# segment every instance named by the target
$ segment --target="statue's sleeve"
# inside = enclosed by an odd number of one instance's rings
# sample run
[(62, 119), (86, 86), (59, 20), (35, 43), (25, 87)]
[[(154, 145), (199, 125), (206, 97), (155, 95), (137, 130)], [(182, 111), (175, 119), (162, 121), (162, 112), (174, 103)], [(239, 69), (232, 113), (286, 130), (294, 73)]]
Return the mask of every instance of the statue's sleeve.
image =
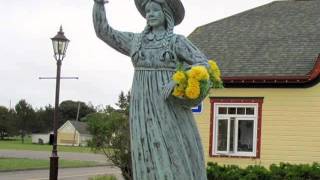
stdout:
[(131, 52), (133, 40), (134, 38), (134, 33), (117, 31), (118, 30), (113, 29), (108, 23), (106, 16), (105, 8), (103, 4), (95, 3), (94, 2), (93, 13), (93, 21), (94, 27), (97, 37), (104, 41), (106, 43), (113, 48), (125, 55), (129, 56)]
[(175, 44), (175, 50), (178, 57), (180, 61), (184, 62), (191, 66), (198, 65), (203, 65), (207, 67), (208, 67), (208, 60), (206, 56), (191, 42), (185, 37), (181, 35), (177, 35), (177, 36)]

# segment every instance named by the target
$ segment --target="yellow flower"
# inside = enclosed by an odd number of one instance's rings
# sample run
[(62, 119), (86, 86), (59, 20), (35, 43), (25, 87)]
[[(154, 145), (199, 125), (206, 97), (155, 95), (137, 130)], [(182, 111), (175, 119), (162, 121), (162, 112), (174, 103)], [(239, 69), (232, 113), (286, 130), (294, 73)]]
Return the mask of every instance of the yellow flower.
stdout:
[(202, 80), (207, 80), (209, 79), (209, 75), (207, 69), (203, 66), (193, 66), (187, 73), (189, 78), (193, 78), (199, 80), (199, 81)]
[(200, 83), (197, 79), (193, 78), (189, 78), (188, 81), (188, 87), (192, 87), (190, 86), (195, 87), (199, 87), (200, 85)]
[(192, 87), (188, 87), (186, 88), (186, 92), (185, 92), (187, 97), (190, 99), (195, 99), (199, 97), (200, 93), (200, 88)]
[(184, 83), (182, 82), (186, 81), (186, 77), (184, 72), (182, 71), (178, 71), (173, 75), (172, 79), (177, 83)]
[(173, 93), (171, 94), (177, 97), (181, 97), (185, 95), (184, 94), (185, 92), (183, 87), (181, 86), (176, 86), (174, 89)]
[(209, 60), (208, 62), (211, 68), (211, 69), (215, 70), (213, 69), (218, 69), (218, 67), (215, 61), (213, 60)]
[(215, 80), (220, 81), (221, 81), (221, 80), (220, 76), (218, 76), (214, 75)]
[(185, 95), (189, 98), (191, 99), (195, 99), (199, 97), (200, 93), (200, 84), (198, 80), (193, 78), (189, 78), (191, 79), (188, 79), (188, 85), (185, 91)]
[(214, 75), (220, 77), (221, 75), (221, 74), (220, 70), (215, 61), (211, 60), (208, 61), (208, 62), (210, 66), (210, 68)]

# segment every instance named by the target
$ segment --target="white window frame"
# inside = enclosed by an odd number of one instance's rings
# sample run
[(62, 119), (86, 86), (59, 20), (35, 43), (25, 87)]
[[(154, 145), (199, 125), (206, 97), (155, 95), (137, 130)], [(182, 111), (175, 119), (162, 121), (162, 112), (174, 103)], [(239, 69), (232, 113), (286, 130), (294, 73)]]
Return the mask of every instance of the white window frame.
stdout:
[[(256, 157), (257, 148), (258, 136), (257, 138), (258, 128), (258, 112), (259, 104), (257, 103), (214, 103), (214, 110), (213, 108), (214, 113), (213, 122), (214, 128), (213, 141), (212, 143), (214, 147), (212, 149), (212, 154), (217, 156), (221, 155), (228, 156), (235, 156), (252, 157)], [(238, 152), (238, 127), (239, 121), (246, 121), (244, 120), (249, 120), (253, 121), (254, 125), (253, 126), (253, 131), (252, 152)], [(220, 120), (224, 120), (226, 119), (228, 120), (227, 141), (227, 151), (218, 151), (218, 121)], [(249, 107), (250, 108), (254, 108), (254, 115), (249, 115), (243, 114), (245, 115), (235, 114), (218, 114), (219, 107), (226, 107), (245, 108)], [(230, 134), (231, 118), (233, 117), (235, 118), (234, 129), (235, 127), (234, 134), (234, 147), (232, 152), (229, 150), (230, 146)]]

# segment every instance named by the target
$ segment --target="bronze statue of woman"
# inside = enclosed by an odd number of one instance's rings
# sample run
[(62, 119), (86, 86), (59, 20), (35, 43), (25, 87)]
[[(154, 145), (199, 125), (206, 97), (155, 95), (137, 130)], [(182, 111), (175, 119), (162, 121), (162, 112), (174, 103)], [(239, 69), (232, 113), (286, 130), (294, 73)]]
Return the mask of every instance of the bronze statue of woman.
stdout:
[(176, 85), (172, 80), (172, 76), (180, 63), (186, 68), (197, 65), (201, 65), (208, 66), (208, 59), (189, 41), (184, 36), (173, 33), (174, 26), (180, 24), (184, 17), (184, 8), (180, 0), (135, 0), (136, 7), (147, 22), (145, 29), (140, 33), (121, 32), (114, 29), (109, 25), (106, 16), (104, 4), (105, 0), (94, 0), (93, 15), (94, 28), (98, 37), (110, 46), (131, 58), (134, 69), (134, 75), (131, 92), (129, 122), (130, 126), (132, 168), (134, 180), (207, 180), (203, 154), (203, 150), (200, 138), (190, 106), (186, 103), (182, 103), (171, 95), (173, 89)]

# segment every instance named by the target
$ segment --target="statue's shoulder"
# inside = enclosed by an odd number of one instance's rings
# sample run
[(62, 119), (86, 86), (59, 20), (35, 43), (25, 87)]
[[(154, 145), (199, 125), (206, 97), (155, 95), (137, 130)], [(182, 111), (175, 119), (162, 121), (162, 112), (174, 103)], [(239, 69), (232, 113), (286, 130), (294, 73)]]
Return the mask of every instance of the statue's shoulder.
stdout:
[(174, 34), (175, 38), (174, 36), (175, 42), (175, 44), (189, 44), (190, 42), (190, 40), (186, 37), (184, 35), (178, 34)]
[(139, 48), (142, 40), (142, 33), (131, 33), (132, 39), (131, 37), (132, 41), (132, 46), (136, 48)]
[(138, 40), (142, 38), (142, 33), (135, 33), (131, 32), (132, 39), (134, 40)]
[(173, 38), (174, 38), (176, 43), (179, 41), (183, 41), (187, 39), (184, 35), (178, 34), (173, 34)]
[(180, 34), (173, 34), (178, 38), (183, 39), (187, 39), (186, 38), (184, 35)]
[(174, 36), (174, 45), (177, 47), (181, 47), (190, 46), (192, 44), (188, 39), (188, 38), (183, 35), (179, 34), (174, 34), (175, 38)]

